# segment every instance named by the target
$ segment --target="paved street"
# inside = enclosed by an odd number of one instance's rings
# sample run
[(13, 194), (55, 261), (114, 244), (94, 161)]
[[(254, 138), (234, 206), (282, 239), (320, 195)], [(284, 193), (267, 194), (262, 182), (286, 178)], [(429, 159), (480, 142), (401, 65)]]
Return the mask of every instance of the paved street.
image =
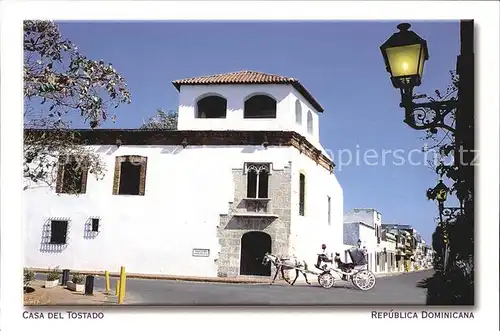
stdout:
[[(279, 284), (270, 286), (266, 284), (235, 284), (205, 283), (159, 280), (127, 279), (127, 289), (126, 304), (143, 305), (392, 305), (425, 305), (426, 299), (426, 289), (417, 287), (417, 283), (423, 279), (432, 275), (432, 271), (423, 271), (394, 276), (377, 278), (377, 284), (372, 290), (365, 292), (354, 288), (352, 284), (340, 281), (331, 289), (323, 289), (316, 283), (309, 285), (303, 283), (292, 286), (285, 284)], [(105, 288), (104, 277), (95, 277), (95, 291), (103, 291)], [(111, 278), (111, 288), (114, 293), (115, 279)], [(311, 277), (311, 281), (316, 279)]]
[[(423, 271), (394, 276), (378, 278), (376, 286), (370, 291), (366, 292), (356, 289), (349, 283), (339, 281), (334, 288), (328, 290), (322, 288), (316, 283), (309, 285), (304, 283), (293, 286), (282, 284), (270, 286), (266, 284), (234, 284), (204, 283), (156, 280), (127, 279), (127, 296), (125, 300), (127, 304), (159, 305), (313, 305), (425, 305), (426, 297), (426, 289), (417, 287), (417, 283), (423, 279), (432, 275), (432, 271)], [(104, 280), (101, 276), (95, 279), (95, 290), (104, 290)], [(113, 278), (112, 287), (116, 284)]]

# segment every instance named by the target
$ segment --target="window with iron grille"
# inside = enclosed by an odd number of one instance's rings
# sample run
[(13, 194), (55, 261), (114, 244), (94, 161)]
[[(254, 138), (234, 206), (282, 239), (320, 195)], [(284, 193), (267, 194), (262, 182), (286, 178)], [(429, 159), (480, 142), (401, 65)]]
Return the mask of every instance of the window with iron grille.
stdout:
[(83, 161), (78, 159), (74, 157), (60, 157), (58, 167), (56, 183), (56, 193), (69, 194), (82, 194), (86, 193), (87, 176), (88, 172), (88, 168)]
[(302, 173), (300, 173), (299, 178), (299, 214), (300, 216), (304, 216), (305, 214), (305, 175)]
[(64, 220), (52, 220), (50, 224), (50, 244), (54, 244), (63, 245), (67, 243), (67, 239), (68, 221)]
[(99, 219), (97, 218), (92, 218), (91, 223), (91, 231), (94, 232), (98, 232), (99, 230)]

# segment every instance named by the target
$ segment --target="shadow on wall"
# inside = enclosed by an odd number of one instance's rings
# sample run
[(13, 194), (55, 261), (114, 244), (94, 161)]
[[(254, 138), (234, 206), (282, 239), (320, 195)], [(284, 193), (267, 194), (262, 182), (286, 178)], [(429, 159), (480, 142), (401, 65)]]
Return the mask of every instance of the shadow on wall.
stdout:
[[(184, 147), (180, 146), (173, 146), (169, 147), (163, 147), (160, 153), (163, 154), (171, 154), (175, 155), (179, 153), (183, 150), (184, 150)], [(202, 146), (197, 145), (195, 146), (191, 146), (189, 145), (189, 141), (187, 141), (187, 143), (186, 148), (193, 149), (227, 149), (228, 146), (216, 146), (218, 145)], [(261, 146), (246, 146), (242, 148), (241, 153), (253, 153), (259, 150), (265, 149)]]
[(261, 219), (253, 218), (248, 219), (236, 217), (232, 217), (224, 228), (228, 230), (249, 230), (256, 229), (263, 230), (270, 226), (273, 220), (266, 218)]
[(100, 233), (101, 227), (101, 222), (100, 218), (96, 217), (91, 217), (85, 222), (84, 227), (84, 239), (95, 239), (98, 235)]
[(120, 147), (116, 146), (100, 146), (96, 151), (96, 153), (101, 154), (111, 155), (112, 154), (117, 151), (117, 149)]
[[(184, 150), (184, 146), (170, 146), (168, 147), (163, 147), (160, 152), (160, 154), (171, 154), (175, 155), (179, 153)], [(112, 155), (114, 153), (120, 148), (116, 146), (100, 146), (96, 152), (100, 154)], [(256, 145), (254, 146), (246, 146), (241, 149), (241, 153), (250, 154), (259, 151), (264, 150), (264, 147), (260, 145)], [(227, 149), (227, 146), (219, 146), (215, 145), (205, 146), (194, 145), (190, 146), (188, 140), (185, 148), (194, 149), (208, 149), (206, 148), (215, 149)], [(151, 148), (144, 146), (134, 146), (134, 148)]]

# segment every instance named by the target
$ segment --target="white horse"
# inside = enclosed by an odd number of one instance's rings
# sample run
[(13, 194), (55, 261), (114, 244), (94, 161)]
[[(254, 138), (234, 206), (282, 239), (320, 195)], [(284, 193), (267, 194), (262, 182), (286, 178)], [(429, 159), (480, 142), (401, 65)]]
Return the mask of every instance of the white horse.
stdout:
[[(283, 278), (288, 284), (293, 285), (296, 281), (299, 275), (299, 271), (303, 275), (307, 284), (312, 284), (308, 281), (306, 273), (302, 270), (308, 270), (308, 265), (306, 261), (299, 259), (295, 257), (287, 257), (275, 255), (268, 253), (266, 253), (263, 259), (263, 264), (265, 265), (270, 262), (276, 267), (276, 272), (270, 284), (271, 285), (273, 284), (277, 276), (280, 271)], [(290, 283), (289, 279), (285, 278), (284, 270), (296, 270), (296, 276), (294, 280)]]

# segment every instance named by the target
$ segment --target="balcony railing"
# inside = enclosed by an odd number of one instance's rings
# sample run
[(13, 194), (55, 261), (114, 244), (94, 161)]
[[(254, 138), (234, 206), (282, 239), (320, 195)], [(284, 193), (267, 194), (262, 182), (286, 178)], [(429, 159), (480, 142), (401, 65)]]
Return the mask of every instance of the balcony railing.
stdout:
[(243, 198), (240, 206), (238, 206), (237, 211), (233, 214), (234, 216), (249, 217), (267, 217), (276, 218), (279, 216), (271, 213), (270, 206), (270, 198)]

